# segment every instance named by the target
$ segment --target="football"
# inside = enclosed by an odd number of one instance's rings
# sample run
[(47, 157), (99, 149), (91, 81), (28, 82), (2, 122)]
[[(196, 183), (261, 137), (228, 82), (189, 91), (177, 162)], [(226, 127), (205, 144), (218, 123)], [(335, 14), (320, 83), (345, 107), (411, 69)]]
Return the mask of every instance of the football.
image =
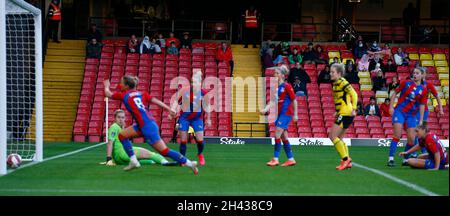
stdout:
[(20, 167), (21, 163), (22, 163), (22, 159), (20, 155), (15, 153), (11, 153), (13, 154), (8, 155), (7, 159), (7, 163), (10, 168), (15, 168), (13, 169)]

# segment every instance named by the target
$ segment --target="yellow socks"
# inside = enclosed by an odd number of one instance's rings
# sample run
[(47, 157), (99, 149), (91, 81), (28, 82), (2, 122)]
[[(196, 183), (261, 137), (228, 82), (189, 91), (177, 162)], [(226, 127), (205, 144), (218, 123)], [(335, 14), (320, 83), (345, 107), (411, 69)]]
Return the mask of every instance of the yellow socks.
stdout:
[(342, 159), (349, 156), (348, 153), (348, 148), (344, 142), (338, 137), (333, 140), (332, 141), (335, 147), (341, 158)]

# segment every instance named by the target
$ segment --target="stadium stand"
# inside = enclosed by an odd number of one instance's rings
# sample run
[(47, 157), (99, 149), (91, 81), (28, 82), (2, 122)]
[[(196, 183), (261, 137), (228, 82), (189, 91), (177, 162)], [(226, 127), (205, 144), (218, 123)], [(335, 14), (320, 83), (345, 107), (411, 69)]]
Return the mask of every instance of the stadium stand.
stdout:
[[(86, 59), (86, 63), (81, 94), (73, 130), (73, 140), (82, 141), (99, 142), (103, 137), (106, 129), (104, 124), (105, 106), (102, 80), (109, 79), (113, 88), (120, 82), (120, 78), (126, 74), (137, 75), (140, 80), (137, 90), (149, 91), (151, 95), (162, 99), (165, 103), (170, 104), (170, 98), (177, 90), (170, 88), (170, 80), (177, 76), (190, 77), (194, 68), (202, 68), (205, 77), (219, 77), (223, 83), (230, 74), (229, 65), (215, 62), (215, 54), (218, 44), (206, 42), (193, 42), (193, 49), (180, 49), (180, 56), (160, 54), (151, 55), (127, 54), (124, 46), (126, 42), (122, 40), (105, 40), (100, 59)], [(293, 137), (327, 137), (331, 126), (334, 121), (334, 107), (331, 84), (317, 84), (318, 73), (326, 66), (322, 64), (307, 64), (302, 66), (311, 78), (311, 82), (307, 85), (308, 97), (297, 97), (299, 119), (297, 123), (292, 122), (288, 129), (289, 135)], [(437, 101), (431, 97), (428, 104), (430, 110), (429, 123), (431, 131), (443, 137), (448, 138), (448, 72), (448, 49), (419, 47), (408, 46), (404, 48), (412, 60), (408, 66), (399, 66), (396, 71), (385, 72), (388, 84), (394, 76), (398, 76), (400, 80), (407, 78), (417, 62), (428, 69), (428, 81), (436, 85), (444, 105), (444, 117), (438, 118), (435, 111)], [(393, 133), (391, 117), (369, 117), (357, 116), (348, 131), (346, 136), (352, 138), (389, 138)], [(367, 104), (372, 96), (376, 97), (379, 104), (383, 102), (389, 96), (387, 91), (373, 92), (369, 72), (359, 72), (360, 84), (352, 84), (364, 106)], [(232, 113), (220, 112), (213, 112), (211, 115), (213, 127), (205, 129), (205, 136), (232, 136)], [(147, 105), (156, 119), (161, 131), (161, 135), (165, 141), (171, 141), (173, 134), (173, 129), (175, 122), (163, 118), (169, 114), (154, 105)], [(350, 60), (358, 62), (344, 45), (322, 45), (330, 57), (338, 57), (342, 61)], [(119, 101), (109, 101), (109, 119), (112, 120), (112, 113), (119, 108), (125, 109)], [(394, 41), (402, 39), (395, 32), (396, 27), (392, 27), (392, 37)], [(269, 124), (270, 136), (273, 136), (275, 124)], [(127, 113), (127, 125), (133, 124), (131, 116)], [(267, 68), (265, 72), (266, 78), (274, 72)], [(268, 91), (268, 79), (266, 79), (266, 88)], [(291, 44), (291, 48), (301, 46)], [(394, 52), (399, 47), (391, 47)], [(141, 138), (134, 142), (144, 142)], [(266, 101), (269, 96), (266, 92)]]
[[(73, 137), (74, 141), (81, 142), (87, 141), (92, 142), (99, 142), (105, 134), (107, 125), (105, 125), (105, 107), (103, 85), (103, 80), (109, 79), (113, 89), (119, 84), (120, 80), (123, 75), (131, 75), (138, 76), (139, 82), (137, 89), (141, 91), (148, 91), (150, 95), (162, 100), (164, 103), (169, 104), (172, 96), (178, 89), (170, 89), (171, 79), (180, 76), (190, 79), (193, 69), (202, 67), (205, 77), (219, 77), (223, 82), (226, 76), (230, 76), (230, 70), (228, 65), (217, 64), (214, 57), (218, 43), (193, 43), (193, 49), (180, 49), (180, 56), (172, 55), (156, 54), (152, 55), (148, 54), (125, 53), (125, 40), (105, 40), (100, 61), (93, 59), (86, 59), (86, 63), (82, 88), (78, 109), (73, 131)], [(212, 124), (211, 128), (205, 128), (205, 136), (231, 136), (231, 113), (222, 113), (212, 112), (211, 115)], [(168, 113), (162, 110), (155, 105), (147, 104), (148, 108), (155, 118), (157, 123), (160, 127), (161, 133), (161, 137), (167, 142), (173, 139), (173, 129), (175, 124), (174, 120), (167, 120)], [(119, 101), (110, 100), (108, 105), (109, 121), (112, 121), (114, 111), (120, 108), (126, 110), (123, 104)], [(127, 125), (131, 125), (133, 122), (130, 114), (126, 112)], [(142, 137), (134, 140), (134, 142), (143, 142)]]
[[(333, 115), (335, 111), (331, 88), (331, 84), (318, 84), (316, 79), (311, 79), (311, 83), (307, 84), (308, 93), (308, 97), (297, 97), (299, 121), (297, 123), (291, 122), (288, 129), (289, 135), (295, 137), (327, 137), (331, 127), (335, 119)], [(417, 47), (407, 47), (405, 51), (414, 57), (410, 59), (419, 60), (421, 65), (427, 67), (428, 71), (427, 80), (435, 84), (443, 103), (445, 117), (438, 118), (435, 108), (437, 106), (437, 102), (431, 94), (428, 103), (428, 107), (430, 111), (428, 123), (431, 131), (444, 138), (449, 138), (448, 122), (449, 116), (448, 112), (449, 108), (447, 103), (448, 97), (448, 49)], [(393, 134), (392, 120), (391, 117), (382, 117), (372, 116), (368, 117), (358, 116), (354, 118), (354, 123), (349, 129), (346, 136), (350, 138), (390, 138)], [(370, 97), (375, 96), (378, 104), (381, 104), (385, 98), (389, 97), (387, 91), (381, 91), (373, 92), (369, 72), (359, 72), (360, 84), (352, 84), (364, 106), (369, 103)], [(386, 74), (389, 84), (393, 76), (398, 76), (400, 80), (408, 78), (415, 64), (407, 66), (399, 66), (396, 71), (391, 71)], [(328, 52), (329, 58), (336, 57), (341, 58), (349, 53), (346, 49), (336, 45), (330, 45), (326, 46), (322, 45)], [(319, 76), (318, 74), (325, 65), (304, 64), (303, 67), (311, 78)], [(270, 136), (274, 136), (275, 124), (269, 124), (270, 131)], [(265, 69), (265, 76), (268, 77), (274, 73), (271, 69)], [(345, 59), (352, 59), (358, 61), (351, 56), (346, 56)], [(267, 78), (266, 81), (266, 86), (267, 92), (269, 88)], [(291, 45), (291, 48), (299, 46), (297, 45)], [(406, 138), (406, 134), (403, 134), (403, 138)]]

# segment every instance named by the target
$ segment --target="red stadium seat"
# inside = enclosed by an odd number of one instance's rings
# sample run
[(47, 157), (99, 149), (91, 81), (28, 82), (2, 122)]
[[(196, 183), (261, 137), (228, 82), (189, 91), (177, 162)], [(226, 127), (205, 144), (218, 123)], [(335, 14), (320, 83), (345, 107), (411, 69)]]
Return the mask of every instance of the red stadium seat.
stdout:
[(371, 138), (371, 136), (367, 133), (363, 134), (359, 133), (357, 133), (357, 138)]

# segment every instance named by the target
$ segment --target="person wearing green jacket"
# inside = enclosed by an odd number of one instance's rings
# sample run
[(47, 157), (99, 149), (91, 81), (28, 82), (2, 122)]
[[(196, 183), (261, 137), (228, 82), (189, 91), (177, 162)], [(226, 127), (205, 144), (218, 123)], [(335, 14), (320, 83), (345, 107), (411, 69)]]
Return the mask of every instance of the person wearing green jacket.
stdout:
[(294, 64), (298, 62), (299, 63), (301, 64), (303, 59), (301, 54), (299, 53), (297, 48), (294, 48), (292, 54), (289, 55), (288, 59), (290, 63), (290, 64)]

